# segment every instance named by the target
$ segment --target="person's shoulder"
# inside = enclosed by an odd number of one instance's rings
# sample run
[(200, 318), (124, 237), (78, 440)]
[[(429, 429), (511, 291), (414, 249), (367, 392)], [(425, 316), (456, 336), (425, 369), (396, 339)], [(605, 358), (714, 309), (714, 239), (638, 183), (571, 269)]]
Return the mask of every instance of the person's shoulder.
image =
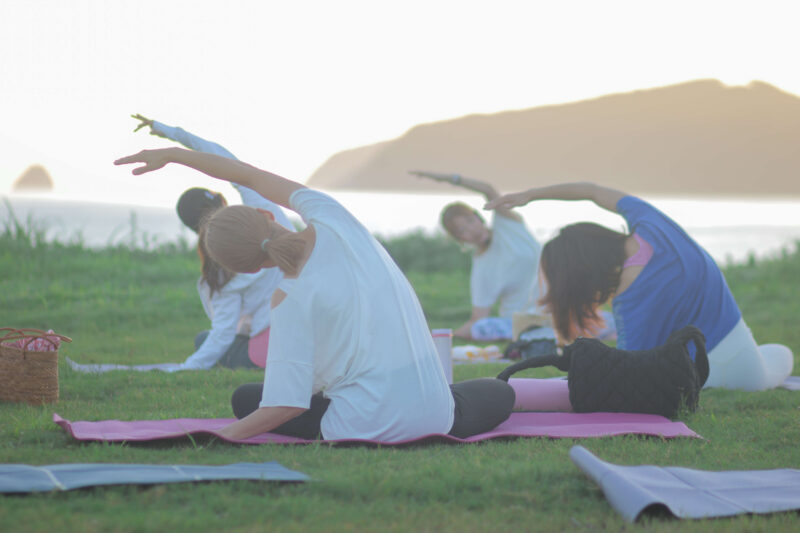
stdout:
[(511, 239), (517, 240), (522, 238), (535, 240), (530, 230), (525, 221), (521, 216), (518, 218), (510, 218), (499, 213), (497, 213), (492, 221), (491, 228), (495, 234), (507, 235)]
[(318, 190), (305, 187), (300, 187), (291, 193), (289, 200), (290, 207), (298, 212), (308, 209), (322, 208), (327, 206), (339, 208), (342, 208), (341, 204), (329, 195)]
[(327, 226), (337, 233), (358, 233), (359, 228), (363, 228), (359, 221), (341, 204), (328, 194), (312, 189), (303, 188), (294, 191), (290, 197), (290, 206), (308, 223), (313, 222)]
[(644, 207), (652, 207), (649, 203), (638, 197), (633, 195), (625, 195), (620, 198), (617, 202), (617, 208), (619, 212), (626, 210)]
[(621, 198), (617, 204), (617, 212), (626, 219), (629, 223), (633, 223), (650, 219), (665, 219), (669, 218), (658, 209), (648, 202), (636, 196), (629, 195)]
[(492, 225), (494, 226), (500, 224), (500, 225), (507, 224), (520, 225), (524, 225), (524, 220), (520, 214), (513, 211), (503, 212), (496, 210), (492, 211)]

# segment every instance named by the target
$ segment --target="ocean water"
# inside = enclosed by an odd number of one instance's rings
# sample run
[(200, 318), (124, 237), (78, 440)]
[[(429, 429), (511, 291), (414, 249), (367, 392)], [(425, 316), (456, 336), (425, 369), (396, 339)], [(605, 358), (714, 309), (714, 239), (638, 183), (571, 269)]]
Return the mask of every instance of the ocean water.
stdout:
[[(68, 242), (81, 242), (88, 247), (101, 247), (118, 244), (149, 248), (165, 243), (183, 241), (193, 247), (197, 236), (181, 224), (173, 208), (119, 203), (103, 203), (62, 199), (45, 195), (7, 195), (0, 197), (0, 229), (13, 217), (25, 226), (32, 226), (44, 232), (45, 238)], [(647, 198), (656, 206), (675, 220), (721, 264), (741, 262), (752, 256), (764, 258), (779, 254), (784, 250), (793, 250), (800, 239), (800, 200), (740, 200)], [(334, 196), (358, 218), (373, 233), (389, 237), (415, 231), (431, 234), (438, 231), (438, 218), (441, 208), (450, 201), (463, 201), (480, 211), (483, 201), (474, 196), (354, 193), (331, 192)], [(624, 221), (617, 215), (602, 210), (588, 202), (565, 202), (546, 201), (533, 203), (518, 209), (536, 238), (544, 242), (553, 236), (561, 226), (577, 221), (588, 220), (603, 224), (615, 229), (624, 229)], [(289, 218), (300, 220), (291, 212)], [(483, 212), (488, 219), (491, 213)]]
[(196, 235), (181, 224), (174, 209), (170, 208), (127, 204), (99, 203), (85, 201), (65, 200), (44, 196), (3, 196), (0, 200), (0, 227), (5, 227), (13, 218), (25, 227), (43, 232), (47, 240), (57, 240), (65, 243), (80, 242), (87, 246), (96, 248), (119, 244), (124, 244), (139, 248), (152, 248), (158, 245), (183, 240), (192, 246), (196, 243)]

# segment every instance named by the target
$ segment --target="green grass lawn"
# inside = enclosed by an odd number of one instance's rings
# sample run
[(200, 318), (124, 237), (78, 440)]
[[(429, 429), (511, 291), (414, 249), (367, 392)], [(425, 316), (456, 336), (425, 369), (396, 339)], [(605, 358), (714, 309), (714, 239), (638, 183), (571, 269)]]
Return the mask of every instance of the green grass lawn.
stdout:
[[(175, 374), (116, 372), (98, 376), (73, 373), (62, 358), (59, 365), (61, 397), (57, 405), (35, 406), (0, 403), (0, 462), (38, 465), (75, 462), (210, 464), (275, 461), (310, 475), (313, 482), (284, 485), (248, 482), (110, 487), (23, 496), (0, 496), (0, 531), (10, 531), (328, 531), (620, 531), (797, 531), (797, 513), (700, 521), (649, 520), (634, 526), (624, 523), (593, 484), (568, 460), (569, 447), (580, 443), (602, 459), (621, 464), (654, 464), (705, 469), (800, 468), (800, 393), (781, 390), (752, 393), (718, 390), (703, 391), (699, 410), (684, 420), (706, 440), (627, 437), (579, 440), (525, 439), (469, 445), (434, 445), (410, 448), (340, 448), (319, 444), (304, 446), (236, 446), (213, 440), (144, 444), (77, 443), (51, 421), (54, 411), (71, 420), (230, 417), (229, 392), (242, 383), (262, 380), (260, 372), (219, 369)], [(80, 362), (146, 363), (180, 361), (191, 353), (194, 334), (208, 325), (194, 289), (199, 263), (191, 250), (132, 251), (124, 248), (91, 251), (78, 246), (37, 244), (35, 237), (7, 227), (0, 239), (0, 326), (51, 328), (75, 339), (60, 352)], [(726, 276), (758, 340), (785, 343), (800, 353), (800, 283), (800, 253), (792, 253), (775, 260), (726, 268)], [(455, 327), (469, 315), (468, 276), (464, 258), (455, 255), (451, 266), (427, 263), (408, 272), (432, 327)], [(456, 380), (495, 375), (504, 364), (456, 366)], [(426, 253), (426, 243), (412, 242), (418, 253)], [(526, 375), (552, 375), (553, 371), (537, 370)]]

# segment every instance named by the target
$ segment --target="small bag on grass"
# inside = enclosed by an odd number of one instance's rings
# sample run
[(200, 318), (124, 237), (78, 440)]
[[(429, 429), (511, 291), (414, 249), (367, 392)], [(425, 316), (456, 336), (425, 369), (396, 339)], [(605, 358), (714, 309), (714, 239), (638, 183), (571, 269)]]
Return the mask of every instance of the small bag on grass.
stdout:
[(41, 404), (57, 402), (59, 395), (58, 372), (58, 350), (62, 341), (71, 342), (70, 338), (50, 331), (46, 332), (41, 330), (28, 328), (0, 328), (0, 401), (21, 402), (32, 404)]
[[(700, 390), (708, 378), (709, 370), (704, 334), (695, 326), (687, 326), (670, 334), (665, 344), (650, 350), (629, 351), (613, 348), (594, 338), (579, 338), (573, 343), (563, 348), (563, 355), (543, 355), (525, 359), (506, 368), (497, 378), (506, 381), (516, 372), (529, 368), (535, 368), (552, 365), (568, 373), (569, 398), (574, 412), (623, 412), (661, 415), (670, 418), (675, 417), (683, 407), (693, 412), (698, 404)], [(691, 359), (687, 346), (689, 340), (694, 342), (696, 349), (695, 361)]]

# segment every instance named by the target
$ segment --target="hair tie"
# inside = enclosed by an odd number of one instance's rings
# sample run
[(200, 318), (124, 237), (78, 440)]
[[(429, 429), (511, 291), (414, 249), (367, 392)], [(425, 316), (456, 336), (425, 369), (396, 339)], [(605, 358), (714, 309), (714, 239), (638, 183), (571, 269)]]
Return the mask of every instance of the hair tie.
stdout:
[(270, 240), (269, 238), (265, 238), (261, 243), (260, 248), (261, 246), (262, 251), (267, 251), (266, 249), (266, 245)]

